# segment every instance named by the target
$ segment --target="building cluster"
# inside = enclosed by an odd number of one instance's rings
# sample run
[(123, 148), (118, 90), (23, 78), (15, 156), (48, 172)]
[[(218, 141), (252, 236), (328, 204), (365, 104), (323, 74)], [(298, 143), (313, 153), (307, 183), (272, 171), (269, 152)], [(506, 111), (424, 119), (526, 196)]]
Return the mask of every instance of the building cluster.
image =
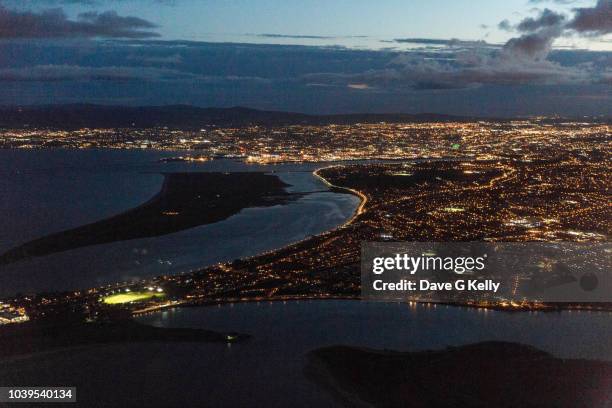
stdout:
[(237, 128), (224, 128), (210, 127), (198, 130), (183, 130), (164, 128), (138, 129), (133, 128), (117, 129), (90, 129), (68, 130), (33, 129), (0, 129), (0, 148), (98, 148), (180, 150), (189, 151), (176, 158), (193, 161), (203, 161), (221, 157), (240, 158), (249, 163), (267, 164), (289, 162), (327, 162), (376, 159), (389, 160), (404, 160), (430, 158), (476, 158), (493, 160), (505, 154), (518, 153), (526, 163), (559, 143), (569, 143), (576, 154), (589, 154), (593, 139), (600, 139), (610, 134), (612, 126), (606, 124), (566, 122), (551, 124), (538, 120), (469, 122), (386, 124), (388, 123), (315, 126), (296, 125), (280, 127), (266, 127), (256, 126)]
[[(352, 220), (336, 229), (272, 252), (177, 275), (163, 276), (137, 284), (122, 284), (79, 292), (13, 300), (11, 304), (39, 316), (51, 308), (82, 306), (90, 313), (114, 307), (103, 301), (114, 291), (144, 291), (148, 286), (163, 288), (165, 296), (140, 298), (119, 305), (132, 313), (141, 313), (182, 304), (198, 304), (220, 301), (311, 298), (358, 297), (360, 292), (360, 244), (365, 241), (489, 241), (493, 242), (564, 241), (588, 242), (607, 241), (612, 233), (612, 170), (612, 127), (608, 125), (570, 122), (549, 124), (532, 121), (499, 122), (382, 124), (311, 126), (293, 126), (280, 128), (204, 129), (198, 133), (164, 129), (142, 130), (87, 130), (76, 132), (22, 131), (3, 131), (0, 139), (6, 147), (42, 147), (48, 144), (75, 147), (133, 147), (150, 147), (168, 149), (194, 149), (202, 160), (223, 156), (243, 157), (247, 162), (264, 163), (299, 161), (342, 162), (319, 170), (317, 174), (339, 192), (358, 194), (364, 203)], [(485, 307), (516, 308), (525, 303), (520, 300), (500, 298), (487, 294), (480, 298), (449, 298), (448, 301)], [(517, 276), (515, 281), (518, 286), (529, 277)], [(544, 307), (532, 301), (528, 308)]]
[(10, 304), (0, 302), (0, 325), (25, 322), (30, 320), (23, 307), (16, 307)]

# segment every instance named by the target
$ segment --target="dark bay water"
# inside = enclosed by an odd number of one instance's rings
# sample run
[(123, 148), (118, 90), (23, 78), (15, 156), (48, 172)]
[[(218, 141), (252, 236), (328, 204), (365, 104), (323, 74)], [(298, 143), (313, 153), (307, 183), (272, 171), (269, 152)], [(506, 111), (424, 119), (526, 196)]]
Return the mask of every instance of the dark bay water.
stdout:
[[(233, 345), (198, 343), (121, 344), (87, 347), (23, 357), (0, 363), (0, 384), (75, 385), (81, 406), (186, 407), (285, 407), (340, 406), (332, 397), (304, 376), (305, 354), (312, 349), (335, 344), (413, 351), (491, 340), (527, 343), (561, 357), (612, 360), (612, 321), (609, 314), (588, 312), (516, 313), (449, 307), (349, 301), (303, 301), (299, 302), (251, 303), (169, 310), (138, 318), (142, 322), (162, 327), (193, 327), (253, 334), (252, 341)], [(158, 162), (158, 158), (176, 155), (168, 152), (144, 151), (0, 151), (0, 208), (3, 223), (0, 229), (0, 251), (42, 235), (101, 219), (141, 204), (158, 192), (162, 179), (159, 172), (188, 171), (275, 171), (295, 191), (309, 192), (326, 188), (310, 174), (313, 166), (290, 165), (259, 167), (226, 160), (199, 164)], [(16, 264), (0, 272), (0, 293), (54, 288), (81, 287), (177, 271), (273, 249), (338, 225), (352, 215), (358, 200), (353, 196), (319, 191), (284, 206), (246, 209), (225, 221), (161, 237), (94, 246)]]
[(255, 337), (249, 342), (231, 345), (198, 343), (126, 344), (93, 347), (59, 352), (26, 358), (15, 362), (4, 362), (0, 367), (0, 380), (5, 383), (42, 384), (73, 384), (78, 387), (79, 399), (84, 406), (211, 407), (287, 407), (340, 406), (329, 394), (307, 379), (303, 372), (306, 353), (314, 348), (338, 344), (408, 351), (442, 348), (448, 346), (491, 340), (513, 341), (532, 345), (561, 357), (612, 360), (612, 321), (608, 313), (576, 312), (544, 313), (513, 313), (441, 306), (411, 306), (395, 303), (372, 303), (356, 301), (299, 301), (301, 302), (249, 303), (208, 307), (176, 309), (141, 317), (139, 321), (162, 327), (200, 327), (226, 331), (233, 330), (250, 333)]
[(161, 163), (158, 159), (186, 154), (182, 152), (142, 150), (0, 150), (0, 213), (3, 217), (0, 232), (0, 252), (29, 240), (105, 218), (141, 204), (157, 194), (163, 181), (162, 172), (223, 171), (256, 171), (273, 172), (292, 187), (287, 188), (292, 192), (315, 192), (290, 203), (266, 208), (248, 208), (223, 221), (159, 237), (132, 240), (88, 247), (31, 259), (0, 267), (0, 296), (23, 292), (84, 288), (115, 282), (186, 271), (219, 262), (252, 255), (280, 247), (335, 227), (350, 217), (358, 204), (358, 199), (351, 195), (328, 192), (326, 186), (311, 174), (315, 165), (296, 165), (256, 166), (230, 160), (218, 160), (202, 163), (175, 162)]

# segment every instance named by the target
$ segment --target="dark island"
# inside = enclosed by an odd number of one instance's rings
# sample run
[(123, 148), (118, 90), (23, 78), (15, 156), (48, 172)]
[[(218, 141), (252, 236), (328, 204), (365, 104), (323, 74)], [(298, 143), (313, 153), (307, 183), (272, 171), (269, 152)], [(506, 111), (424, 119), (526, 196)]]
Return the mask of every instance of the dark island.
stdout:
[(165, 178), (160, 192), (149, 201), (140, 206), (118, 215), (90, 224), (42, 237), (11, 249), (0, 256), (0, 265), (10, 263), (37, 256), (42, 256), (87, 246), (140, 238), (152, 237), (176, 232), (190, 228), (223, 220), (249, 207), (265, 207), (284, 203), (295, 198), (296, 194), (285, 192), (286, 185), (277, 176), (255, 172), (216, 173), (210, 172), (196, 172), (194, 173), (174, 173), (164, 174)]
[(231, 343), (243, 341), (251, 337), (245, 334), (231, 333), (222, 333), (208, 330), (185, 328), (162, 328), (141, 324), (129, 319), (123, 319), (103, 322), (61, 322), (32, 322), (4, 327), (0, 332), (0, 359), (75, 347), (88, 346), (98, 344), (148, 342), (214, 342)]
[(436, 351), (408, 352), (380, 351), (342, 346), (325, 347), (311, 352), (306, 372), (311, 379), (329, 390), (348, 406), (409, 407), (599, 407), (608, 406), (612, 389), (612, 363), (573, 359), (561, 359), (530, 346), (501, 342), (486, 342)]

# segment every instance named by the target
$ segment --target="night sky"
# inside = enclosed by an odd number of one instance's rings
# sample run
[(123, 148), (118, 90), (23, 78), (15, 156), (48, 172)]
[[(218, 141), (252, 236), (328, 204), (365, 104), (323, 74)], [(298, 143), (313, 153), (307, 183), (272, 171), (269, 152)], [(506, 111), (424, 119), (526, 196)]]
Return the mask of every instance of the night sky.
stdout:
[(612, 0), (587, 1), (557, 0), (528, 0), (494, 1), (485, 0), (381, 1), (350, 0), (329, 1), (247, 0), (207, 1), (177, 0), (0, 0), (0, 105), (18, 105), (69, 103), (94, 103), (120, 105), (191, 104), (201, 106), (246, 106), (255, 108), (314, 113), (367, 112), (430, 112), (485, 116), (546, 115), (612, 115)]

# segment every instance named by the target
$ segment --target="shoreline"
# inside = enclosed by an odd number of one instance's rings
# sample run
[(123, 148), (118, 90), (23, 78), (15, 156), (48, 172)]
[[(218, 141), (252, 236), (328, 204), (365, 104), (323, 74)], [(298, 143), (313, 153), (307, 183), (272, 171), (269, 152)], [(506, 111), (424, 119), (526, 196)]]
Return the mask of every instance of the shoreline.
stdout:
[(439, 306), (449, 307), (462, 309), (492, 311), (507, 313), (560, 313), (564, 312), (605, 313), (612, 313), (612, 307), (593, 308), (592, 306), (586, 307), (582, 307), (577, 305), (571, 306), (562, 306), (548, 305), (545, 307), (535, 308), (528, 305), (517, 307), (507, 307), (492, 305), (481, 305), (465, 303), (439, 302), (411, 301), (378, 302), (372, 301), (365, 301), (358, 296), (332, 296), (326, 297), (307, 295), (302, 296), (297, 296), (270, 298), (231, 298), (205, 299), (193, 301), (187, 301), (174, 304), (138, 310), (132, 312), (132, 317), (138, 317), (161, 312), (168, 309), (193, 308), (203, 308), (222, 305), (238, 304), (291, 302), (310, 301), (360, 301), (372, 303), (394, 303), (401, 304), (408, 307), (420, 306), (428, 308), (435, 308)]
[(368, 197), (363, 193), (357, 190), (346, 187), (338, 186), (334, 185), (321, 175), (319, 172), (328, 169), (340, 167), (344, 166), (344, 164), (336, 164), (316, 169), (312, 173), (313, 175), (324, 183), (329, 187), (331, 191), (338, 190), (345, 191), (356, 196), (360, 198), (360, 203), (354, 213), (352, 217), (341, 225), (333, 229), (326, 232), (326, 234), (336, 229), (342, 228), (347, 226), (353, 223), (356, 219), (359, 216), (365, 212), (365, 207), (368, 201)]
[[(262, 256), (269, 256), (279, 251), (282, 251), (291, 247), (302, 243), (315, 237), (321, 237), (329, 234), (337, 230), (345, 227), (349, 225), (360, 215), (366, 210), (364, 208), (367, 201), (367, 196), (359, 191), (344, 187), (334, 185), (318, 173), (319, 171), (331, 168), (344, 166), (344, 164), (335, 164), (318, 168), (312, 171), (308, 170), (300, 171), (312, 174), (317, 179), (323, 182), (328, 187), (330, 192), (345, 194), (347, 192), (351, 195), (356, 196), (360, 198), (360, 202), (350, 218), (346, 221), (332, 228), (315, 235), (305, 237), (299, 240), (291, 242), (277, 248), (261, 252), (251, 256), (240, 258), (241, 261), (247, 261)], [(196, 271), (224, 263), (224, 261), (216, 264), (195, 268)], [(307, 164), (312, 164), (316, 162), (303, 162)], [(324, 191), (314, 191), (313, 193), (326, 192)], [(192, 270), (184, 273), (194, 272)], [(274, 171), (269, 174), (276, 174)], [(309, 192), (302, 194), (311, 194)], [(263, 173), (268, 174), (268, 171)], [(299, 194), (303, 193), (295, 193)]]

